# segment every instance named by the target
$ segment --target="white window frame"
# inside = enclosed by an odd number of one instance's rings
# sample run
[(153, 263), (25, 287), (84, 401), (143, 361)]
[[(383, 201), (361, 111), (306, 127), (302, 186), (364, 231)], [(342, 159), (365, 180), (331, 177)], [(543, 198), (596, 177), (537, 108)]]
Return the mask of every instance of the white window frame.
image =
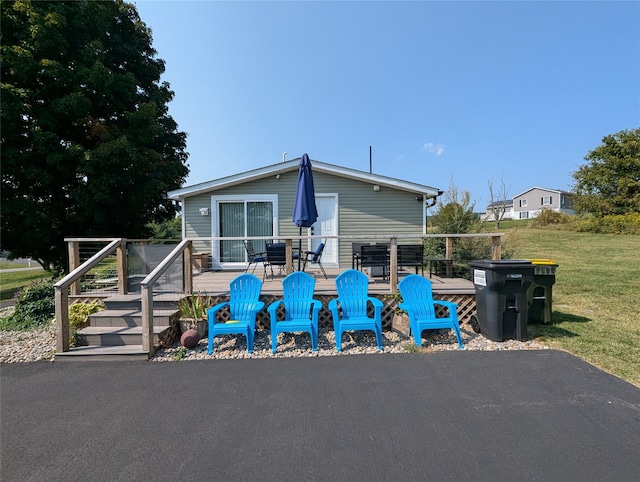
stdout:
[[(274, 239), (279, 236), (278, 227), (279, 223), (278, 214), (278, 194), (254, 194), (250, 195), (211, 195), (211, 212), (212, 216), (211, 231), (212, 238), (220, 236), (219, 231), (219, 211), (218, 207), (221, 202), (244, 202), (246, 211), (246, 204), (249, 202), (271, 202), (273, 207), (273, 235)], [(220, 240), (214, 240), (212, 244), (212, 253), (214, 259), (220, 260)], [(246, 262), (228, 262), (224, 263), (220, 263), (220, 266), (225, 266), (229, 267), (236, 266), (245, 266)]]
[(527, 207), (527, 199), (520, 199), (519, 202), (519, 207)]
[(545, 205), (552, 205), (552, 196), (550, 195), (548, 196), (543, 196), (541, 200), (541, 204), (544, 206)]

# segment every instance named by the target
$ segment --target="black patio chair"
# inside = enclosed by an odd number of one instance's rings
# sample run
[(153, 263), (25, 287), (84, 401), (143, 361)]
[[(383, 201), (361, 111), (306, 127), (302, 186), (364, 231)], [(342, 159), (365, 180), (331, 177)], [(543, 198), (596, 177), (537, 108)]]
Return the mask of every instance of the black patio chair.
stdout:
[(325, 245), (324, 241), (323, 243), (320, 243), (315, 251), (306, 251), (304, 254), (303, 267), (303, 271), (305, 271), (307, 263), (316, 263), (319, 265), (322, 272), (326, 280), (328, 278), (326, 273), (322, 265), (321, 260)]
[(362, 245), (361, 248), (360, 265), (362, 268), (371, 267), (371, 268), (378, 267), (382, 267), (383, 275), (383, 280), (388, 279), (389, 257), (388, 247), (383, 244), (378, 245)]
[(422, 269), (422, 275), (424, 275), (424, 262), (423, 258), (424, 254), (424, 245), (421, 244), (417, 245), (397, 245), (398, 266), (402, 268), (407, 267), (415, 267), (415, 274), (418, 274), (418, 268)]
[[(266, 277), (267, 266), (270, 270), (272, 279), (277, 276), (281, 276), (286, 265), (286, 243), (266, 243), (266, 252), (265, 271), (263, 275), (263, 282)], [(275, 276), (273, 269), (274, 265), (278, 267), (278, 274)]]
[(361, 246), (364, 245), (368, 245), (371, 243), (352, 242), (352, 269), (355, 269), (360, 270), (361, 250)]
[(245, 274), (251, 265), (255, 264), (254, 269), (253, 267), (252, 273), (254, 273), (258, 263), (263, 263), (263, 266), (266, 262), (266, 252), (255, 252), (251, 240), (243, 241), (247, 254), (248, 258), (248, 264), (245, 270)]

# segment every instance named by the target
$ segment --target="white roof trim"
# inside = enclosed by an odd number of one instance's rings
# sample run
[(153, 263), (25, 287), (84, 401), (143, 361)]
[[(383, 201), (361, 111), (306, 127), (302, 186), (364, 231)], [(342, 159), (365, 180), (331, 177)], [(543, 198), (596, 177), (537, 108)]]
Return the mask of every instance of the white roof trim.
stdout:
[[(298, 170), (299, 159), (295, 159), (279, 163), (221, 178), (197, 184), (168, 192), (168, 199), (179, 200), (206, 192), (217, 190), (285, 172)], [(438, 196), (439, 190), (433, 187), (353, 169), (312, 160), (312, 168), (314, 172), (321, 172), (352, 179), (411, 192), (423, 194), (426, 198)]]

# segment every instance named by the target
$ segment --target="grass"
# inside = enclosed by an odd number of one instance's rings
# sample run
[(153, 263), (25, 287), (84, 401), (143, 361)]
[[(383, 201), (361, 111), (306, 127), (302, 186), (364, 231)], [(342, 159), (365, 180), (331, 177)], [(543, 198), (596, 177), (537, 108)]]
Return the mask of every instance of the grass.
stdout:
[(543, 258), (556, 260), (559, 264), (553, 289), (553, 310), (552, 323), (548, 325), (531, 325), (531, 329), (537, 339), (552, 347), (568, 351), (608, 372), (640, 386), (640, 263), (637, 258), (640, 251), (640, 236), (581, 233), (549, 229), (536, 229), (526, 226), (519, 228), (510, 228), (502, 224), (500, 231), (508, 232), (508, 239), (520, 259)]
[[(52, 274), (41, 269), (36, 270), (24, 270), (9, 272), (4, 272), (0, 273), (0, 300), (8, 300), (12, 298), (15, 292), (26, 286), (32, 281), (44, 278), (49, 278)], [(11, 263), (2, 263), (2, 267), (0, 269), (10, 269), (5, 264), (13, 264)], [(25, 267), (25, 265), (21, 265), (21, 267)]]

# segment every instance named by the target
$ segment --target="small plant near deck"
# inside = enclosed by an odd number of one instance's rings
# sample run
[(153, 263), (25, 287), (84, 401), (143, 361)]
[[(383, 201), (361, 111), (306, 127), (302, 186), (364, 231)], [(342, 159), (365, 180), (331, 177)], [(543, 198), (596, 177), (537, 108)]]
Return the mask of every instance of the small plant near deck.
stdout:
[(176, 350), (173, 354), (172, 357), (174, 361), (180, 361), (184, 359), (187, 353), (187, 348), (183, 346), (182, 346)]
[(69, 307), (69, 327), (70, 343), (74, 343), (77, 331), (89, 325), (89, 315), (105, 309), (104, 304), (100, 302), (94, 302), (92, 303), (75, 303)]
[(197, 325), (198, 321), (207, 319), (207, 309), (212, 306), (212, 301), (211, 296), (199, 292), (196, 294), (192, 294), (184, 298), (180, 301), (181, 319), (191, 321), (192, 325)]
[(415, 343), (403, 343), (402, 347), (407, 353), (414, 354), (420, 354), (425, 352), (425, 351), (422, 347), (418, 347)]

